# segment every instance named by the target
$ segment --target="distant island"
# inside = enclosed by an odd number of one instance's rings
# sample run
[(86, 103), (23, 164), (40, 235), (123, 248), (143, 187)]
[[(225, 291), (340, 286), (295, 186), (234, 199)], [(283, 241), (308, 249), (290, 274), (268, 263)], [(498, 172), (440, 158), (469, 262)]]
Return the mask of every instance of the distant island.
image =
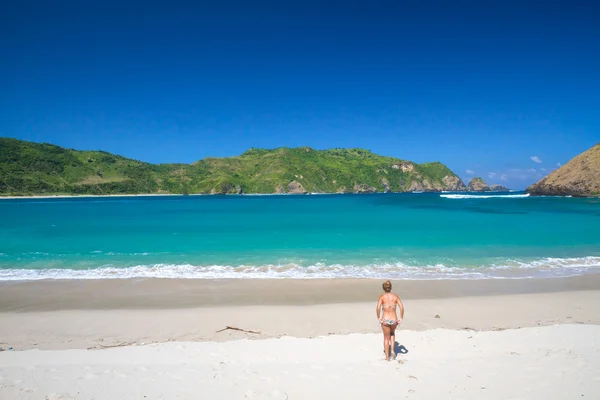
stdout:
[(236, 157), (220, 158), (206, 158), (191, 164), (151, 164), (100, 151), (78, 151), (49, 144), (28, 142), (10, 138), (0, 138), (0, 196), (61, 195), (169, 194), (268, 194), (410, 192), (466, 191), (467, 187), (458, 176), (440, 162), (419, 164), (406, 160), (378, 155), (364, 149), (342, 149), (316, 150), (308, 147), (267, 149), (251, 149)]
[(527, 192), (533, 195), (552, 195), (559, 196), (592, 197), (600, 196), (600, 142), (593, 147), (577, 156), (560, 168), (550, 174), (535, 184), (527, 188)]
[(467, 187), (468, 191), (477, 192), (505, 192), (511, 190), (504, 186), (497, 184), (488, 185), (480, 176), (472, 178)]

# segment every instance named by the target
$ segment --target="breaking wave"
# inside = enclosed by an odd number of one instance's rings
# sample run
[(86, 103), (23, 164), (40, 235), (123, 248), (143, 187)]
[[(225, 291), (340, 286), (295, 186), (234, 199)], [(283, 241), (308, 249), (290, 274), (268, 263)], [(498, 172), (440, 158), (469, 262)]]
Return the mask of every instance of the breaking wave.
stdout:
[(529, 194), (522, 194), (500, 195), (477, 195), (455, 194), (441, 194), (440, 197), (452, 199), (476, 199), (499, 198), (522, 198), (529, 197)]
[(352, 278), (429, 280), (452, 279), (517, 279), (551, 277), (565, 277), (593, 273), (600, 273), (600, 257), (591, 256), (572, 258), (545, 258), (532, 261), (504, 260), (496, 264), (464, 267), (448, 266), (441, 264), (422, 266), (413, 266), (400, 263), (387, 263), (363, 266), (318, 264), (309, 266), (303, 266), (295, 264), (254, 266), (223, 266), (219, 265), (199, 266), (188, 264), (159, 264), (122, 267), (107, 266), (89, 269), (0, 269), (0, 281), (42, 280), (47, 279), (113, 279), (146, 278), (199, 279), (337, 279)]

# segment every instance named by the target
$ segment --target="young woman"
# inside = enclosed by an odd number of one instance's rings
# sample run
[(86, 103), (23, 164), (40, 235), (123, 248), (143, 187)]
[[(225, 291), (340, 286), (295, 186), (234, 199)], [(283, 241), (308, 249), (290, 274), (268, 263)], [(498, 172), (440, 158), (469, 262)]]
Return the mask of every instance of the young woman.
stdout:
[[(384, 336), (384, 351), (386, 360), (390, 360), (390, 352), (393, 359), (396, 355), (394, 351), (395, 339), (395, 330), (399, 323), (401, 323), (404, 317), (404, 307), (400, 298), (396, 295), (391, 293), (392, 285), (389, 280), (383, 283), (382, 285), (384, 292), (379, 298), (376, 311), (377, 317), (381, 325)], [(396, 310), (396, 306), (398, 306), (400, 310), (400, 319), (397, 318)], [(383, 315), (380, 314), (383, 309)]]

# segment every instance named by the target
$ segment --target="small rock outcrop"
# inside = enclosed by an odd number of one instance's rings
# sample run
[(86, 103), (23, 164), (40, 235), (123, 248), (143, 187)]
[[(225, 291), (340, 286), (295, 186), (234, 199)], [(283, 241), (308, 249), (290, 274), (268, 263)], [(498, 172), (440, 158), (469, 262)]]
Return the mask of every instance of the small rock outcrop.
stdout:
[(472, 178), (468, 185), (468, 191), (479, 192), (481, 192), (490, 191), (490, 187), (488, 185), (482, 178), (478, 177), (473, 177), (475, 178)]
[(291, 194), (305, 194), (307, 193), (305, 189), (303, 188), (302, 184), (297, 181), (294, 180), (289, 183), (287, 187), (287, 192)]
[(415, 170), (415, 166), (414, 163), (406, 161), (402, 161), (402, 162), (394, 164), (392, 164), (392, 169), (400, 169), (405, 173), (409, 172), (413, 172)]
[(428, 179), (423, 179), (422, 182), (422, 186), (424, 187), (425, 191), (440, 191), (441, 189), (441, 185), (432, 185)]
[(425, 187), (424, 186), (421, 182), (417, 181), (411, 181), (408, 191), (425, 191)]
[(502, 185), (498, 184), (493, 184), (491, 185), (490, 186), (490, 191), (495, 192), (506, 192), (510, 191), (510, 189)]
[(593, 197), (600, 196), (600, 142), (597, 145), (575, 157), (562, 167), (547, 176), (535, 184), (527, 188), (527, 192), (533, 195), (551, 195), (560, 196)]
[(240, 185), (235, 186), (229, 183), (225, 183), (225, 184), (218, 185), (212, 188), (210, 192), (211, 195), (226, 194), (242, 194), (242, 189)]
[[(428, 192), (441, 192), (445, 190), (452, 191), (457, 191), (461, 186), (458, 184), (449, 185), (445, 183), (444, 184), (437, 182), (431, 182), (427, 179), (420, 180), (412, 180), (409, 186), (405, 191), (414, 192), (421, 192), (419, 191)], [(459, 178), (458, 181), (462, 184)]]
[(355, 183), (354, 188), (354, 193), (360, 194), (367, 193), (373, 193), (377, 192), (377, 189), (373, 187), (369, 186), (365, 184), (361, 184)]
[(390, 191), (390, 187), (389, 180), (386, 178), (382, 178), (381, 180), (381, 184), (382, 184), (384, 188), (384, 192), (386, 193)]
[(281, 185), (277, 185), (275, 189), (275, 193), (278, 194), (284, 194), (285, 192), (284, 187)]

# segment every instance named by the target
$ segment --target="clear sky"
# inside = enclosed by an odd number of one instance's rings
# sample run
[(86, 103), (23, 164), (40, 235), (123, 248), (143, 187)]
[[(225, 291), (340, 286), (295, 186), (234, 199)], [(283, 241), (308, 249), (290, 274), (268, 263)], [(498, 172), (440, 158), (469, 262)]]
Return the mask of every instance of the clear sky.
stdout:
[(0, 135), (82, 149), (101, 149), (149, 162), (191, 162), (207, 156), (235, 156), (250, 147), (310, 146), (319, 149), (334, 147), (363, 147), (380, 154), (421, 162), (441, 160), (467, 181), (472, 174), (519, 189), (600, 141), (600, 1), (356, 1), (163, 1), (16, 1), (3, 1), (0, 7)]

